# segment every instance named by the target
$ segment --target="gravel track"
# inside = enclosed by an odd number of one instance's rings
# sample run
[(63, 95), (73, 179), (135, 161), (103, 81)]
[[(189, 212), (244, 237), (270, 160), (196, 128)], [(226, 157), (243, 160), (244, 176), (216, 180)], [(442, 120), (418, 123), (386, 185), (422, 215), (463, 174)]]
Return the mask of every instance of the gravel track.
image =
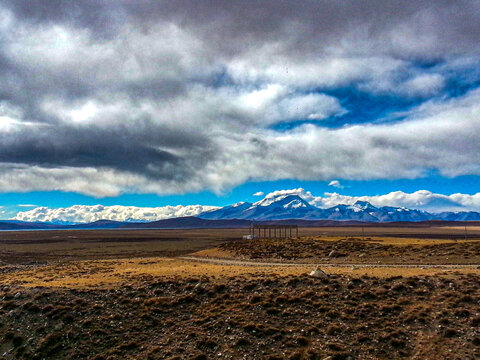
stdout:
[(328, 263), (292, 263), (270, 262), (250, 261), (233, 259), (192, 256), (183, 256), (178, 259), (189, 261), (194, 261), (221, 265), (240, 266), (265, 267), (313, 267), (317, 266), (326, 267), (346, 267), (369, 268), (432, 268), (445, 269), (480, 268), (480, 264), (440, 264), (366, 264), (344, 263), (340, 264)]

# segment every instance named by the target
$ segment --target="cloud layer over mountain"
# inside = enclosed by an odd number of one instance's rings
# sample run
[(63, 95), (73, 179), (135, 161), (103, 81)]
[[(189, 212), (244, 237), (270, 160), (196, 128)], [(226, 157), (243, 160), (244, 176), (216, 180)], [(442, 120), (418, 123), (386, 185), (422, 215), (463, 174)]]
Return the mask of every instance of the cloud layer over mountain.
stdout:
[(325, 193), (324, 196), (314, 196), (311, 192), (299, 187), (298, 189), (282, 190), (272, 192), (266, 195), (263, 201), (268, 204), (279, 196), (292, 194), (300, 196), (310, 204), (320, 208), (329, 208), (340, 204), (351, 205), (358, 201), (366, 201), (377, 207), (389, 206), (398, 207), (402, 207), (432, 212), (455, 211), (480, 211), (480, 192), (472, 195), (459, 193), (448, 195), (435, 193), (425, 190), (421, 190), (411, 193), (406, 193), (402, 191), (397, 191), (382, 195), (366, 196), (349, 196), (336, 193)]
[[(480, 193), (472, 195), (462, 194), (442, 195), (423, 190), (412, 193), (407, 193), (399, 191), (383, 195), (369, 196), (347, 196), (336, 193), (326, 193), (322, 196), (315, 196), (302, 188), (275, 191), (268, 194), (261, 200), (257, 201), (253, 205), (267, 206), (287, 195), (298, 195), (311, 205), (321, 208), (330, 208), (341, 204), (352, 205), (358, 201), (366, 201), (377, 207), (390, 206), (429, 211), (435, 213), (446, 211), (480, 211)], [(220, 208), (213, 206), (192, 205), (188, 206), (169, 206), (152, 208), (127, 206), (108, 206), (98, 205), (92, 206), (76, 205), (71, 207), (54, 209), (40, 207), (27, 211), (20, 212), (11, 219), (16, 220), (29, 221), (85, 223), (104, 219), (120, 221), (153, 221), (167, 218), (198, 215), (203, 212)]]
[[(171, 194), (209, 190), (220, 192), (250, 180), (301, 179), (305, 180), (418, 178), (434, 172), (451, 177), (467, 174), (480, 175), (480, 114), (479, 65), (480, 2), (476, 1), (283, 1), (117, 1), (113, 2), (52, 0), (42, 1), (0, 0), (0, 192), (15, 192), (57, 190), (76, 192), (101, 197), (129, 193)], [(399, 112), (392, 111), (359, 122), (342, 123), (344, 117), (352, 113), (351, 94), (362, 94), (382, 102), (386, 97), (411, 105)], [(346, 96), (335, 93), (348, 88)]]
[(76, 223), (87, 223), (102, 220), (125, 221), (153, 221), (175, 217), (194, 216), (206, 211), (212, 210), (218, 208), (214, 206), (191, 205), (187, 206), (144, 207), (124, 206), (110, 206), (96, 205), (92, 206), (82, 205), (70, 206), (72, 207), (52, 209), (45, 207), (39, 207), (28, 211), (20, 212), (12, 219), (30, 222), (50, 222), (55, 223), (59, 222)]

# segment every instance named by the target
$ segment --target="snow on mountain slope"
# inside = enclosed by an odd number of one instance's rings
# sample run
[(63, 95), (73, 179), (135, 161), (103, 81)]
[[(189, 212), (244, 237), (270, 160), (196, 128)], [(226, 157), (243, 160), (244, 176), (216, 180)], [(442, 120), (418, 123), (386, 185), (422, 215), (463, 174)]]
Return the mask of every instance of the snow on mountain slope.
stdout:
[(274, 196), (270, 195), (261, 200), (254, 203), (240, 203), (228, 206), (200, 214), (198, 217), (205, 219), (232, 219), (263, 220), (298, 219), (313, 220), (353, 220), (369, 222), (425, 221), (434, 219), (455, 221), (456, 220), (480, 220), (480, 213), (474, 212), (460, 212), (458, 213), (448, 212), (437, 214), (432, 214), (425, 211), (391, 206), (376, 207), (366, 201), (358, 201), (351, 205), (337, 205), (326, 209), (322, 209), (314, 206), (309, 203), (299, 195), (294, 193), (281, 193)]
[(297, 195), (282, 195), (272, 199), (263, 200), (255, 203), (244, 203), (239, 206), (230, 206), (200, 214), (199, 217), (206, 219), (249, 219), (262, 220), (289, 219), (293, 218), (297, 219), (316, 219), (321, 218), (321, 214), (322, 210), (311, 205), (306, 201)]

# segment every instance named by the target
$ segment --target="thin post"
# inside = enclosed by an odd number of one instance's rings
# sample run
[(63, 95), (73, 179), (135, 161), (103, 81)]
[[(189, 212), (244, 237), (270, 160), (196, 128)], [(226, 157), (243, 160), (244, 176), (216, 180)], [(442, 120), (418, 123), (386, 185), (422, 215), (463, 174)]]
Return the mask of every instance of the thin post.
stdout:
[(465, 240), (467, 240), (467, 226), (465, 223)]

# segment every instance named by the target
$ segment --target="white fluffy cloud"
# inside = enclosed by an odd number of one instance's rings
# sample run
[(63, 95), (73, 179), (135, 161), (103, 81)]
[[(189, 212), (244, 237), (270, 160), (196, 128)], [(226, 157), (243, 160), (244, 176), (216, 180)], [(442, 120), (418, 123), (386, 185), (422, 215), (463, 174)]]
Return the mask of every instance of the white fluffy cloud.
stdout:
[(302, 188), (296, 188), (298, 189), (280, 190), (274, 191), (267, 194), (263, 199), (253, 204), (267, 206), (274, 202), (280, 197), (284, 197), (288, 195), (297, 195), (301, 197), (307, 201), (313, 204), (316, 198), (310, 193), (312, 192), (307, 191)]
[(110, 206), (96, 205), (92, 206), (82, 205), (75, 205), (70, 207), (53, 209), (45, 207), (40, 207), (27, 211), (17, 213), (13, 220), (17, 220), (35, 222), (55, 222), (84, 223), (93, 222), (99, 220), (128, 221), (153, 221), (175, 217), (194, 216), (206, 211), (218, 208), (214, 206), (191, 205), (185, 206), (179, 205), (175, 206), (153, 207), (115, 206)]
[(341, 185), (340, 181), (336, 180), (333, 180), (328, 183), (328, 186), (330, 186), (338, 188), (343, 188), (343, 185)]
[(253, 196), (263, 196), (264, 194), (264, 192), (260, 191), (255, 193), (254, 192)]
[(297, 195), (303, 198), (311, 204), (321, 208), (327, 208), (342, 204), (352, 205), (357, 201), (367, 201), (376, 206), (388, 206), (403, 207), (424, 210), (431, 212), (452, 211), (480, 211), (480, 192), (472, 195), (458, 193), (447, 195), (435, 193), (425, 190), (421, 190), (411, 193), (406, 193), (401, 191), (397, 191), (382, 195), (366, 196), (353, 196), (343, 195), (336, 193), (326, 193), (322, 196), (315, 196), (302, 188), (287, 190), (281, 190), (270, 193), (265, 196), (265, 200), (269, 202), (273, 201), (275, 197), (291, 194)]

